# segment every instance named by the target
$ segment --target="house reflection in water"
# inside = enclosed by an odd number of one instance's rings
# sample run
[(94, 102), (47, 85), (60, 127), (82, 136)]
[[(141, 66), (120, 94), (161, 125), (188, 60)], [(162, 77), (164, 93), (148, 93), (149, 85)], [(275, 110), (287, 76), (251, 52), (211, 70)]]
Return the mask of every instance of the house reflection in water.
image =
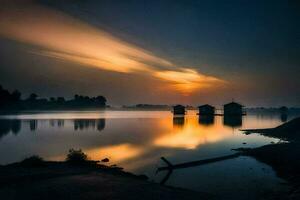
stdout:
[(286, 122), (288, 118), (288, 115), (286, 114), (281, 114), (280, 117), (281, 122)]
[[(207, 125), (199, 124), (198, 118), (194, 115), (188, 115), (183, 119), (173, 118), (173, 127), (168, 127), (171, 129), (166, 130), (155, 137), (154, 141), (154, 145), (167, 148), (195, 149), (202, 145), (216, 142), (223, 139), (223, 138), (231, 136), (231, 129), (227, 128), (222, 125), (221, 117), (219, 116), (214, 119), (214, 123), (208, 126)], [(164, 126), (169, 122), (165, 119), (161, 124)]]
[(214, 115), (199, 115), (198, 122), (200, 125), (204, 125), (209, 126), (214, 124)]
[(173, 127), (183, 127), (185, 122), (185, 117), (183, 116), (173, 116)]
[(234, 128), (238, 128), (242, 126), (242, 115), (224, 115), (223, 119), (223, 123), (226, 127), (227, 126)]
[(280, 114), (280, 118), (282, 122), (286, 122), (288, 118), (289, 109), (285, 106), (283, 106), (279, 108)]
[(97, 128), (98, 131), (102, 131), (105, 127), (105, 119), (75, 119), (74, 122), (74, 130), (86, 130), (90, 129), (95, 130)]

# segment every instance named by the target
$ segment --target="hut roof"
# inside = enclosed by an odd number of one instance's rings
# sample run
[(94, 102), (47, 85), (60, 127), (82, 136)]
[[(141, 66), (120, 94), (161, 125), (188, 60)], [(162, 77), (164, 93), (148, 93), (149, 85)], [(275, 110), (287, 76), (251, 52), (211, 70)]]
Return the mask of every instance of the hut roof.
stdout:
[(231, 102), (223, 105), (225, 106), (223, 107), (227, 106), (225, 107), (230, 106), (244, 107), (244, 106), (236, 102)]
[(173, 106), (173, 108), (185, 108), (185, 106), (181, 105), (177, 105)]
[(203, 104), (205, 105), (198, 106), (198, 108), (209, 107), (209, 108), (213, 108), (215, 107), (208, 104)]

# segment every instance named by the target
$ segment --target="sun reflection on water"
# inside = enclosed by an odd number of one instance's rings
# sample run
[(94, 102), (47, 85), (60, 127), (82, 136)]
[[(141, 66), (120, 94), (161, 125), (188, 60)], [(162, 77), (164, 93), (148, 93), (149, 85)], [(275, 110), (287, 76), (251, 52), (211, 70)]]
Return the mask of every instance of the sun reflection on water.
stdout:
[(153, 144), (157, 146), (172, 148), (176, 148), (193, 149), (197, 148), (199, 145), (203, 144), (216, 142), (223, 139), (228, 136), (232, 135), (231, 129), (224, 127), (219, 119), (215, 123), (208, 126), (205, 124), (200, 124), (196, 117), (187, 116), (186, 118), (178, 118), (173, 120), (174, 124), (173, 129), (166, 133), (162, 133), (158, 138), (155, 138)]

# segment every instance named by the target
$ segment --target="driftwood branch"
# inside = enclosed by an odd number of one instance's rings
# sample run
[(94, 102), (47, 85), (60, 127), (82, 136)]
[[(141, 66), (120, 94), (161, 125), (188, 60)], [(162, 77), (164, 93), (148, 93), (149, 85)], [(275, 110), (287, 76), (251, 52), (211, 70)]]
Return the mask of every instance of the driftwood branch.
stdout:
[(232, 159), (240, 156), (242, 154), (240, 153), (235, 153), (230, 155), (218, 157), (207, 159), (194, 161), (177, 164), (174, 165), (169, 162), (166, 158), (162, 157), (160, 158), (165, 162), (166, 162), (168, 166), (162, 167), (160, 167), (156, 170), (159, 171), (168, 170), (172, 170), (176, 169), (192, 167), (207, 164), (217, 162), (229, 159)]

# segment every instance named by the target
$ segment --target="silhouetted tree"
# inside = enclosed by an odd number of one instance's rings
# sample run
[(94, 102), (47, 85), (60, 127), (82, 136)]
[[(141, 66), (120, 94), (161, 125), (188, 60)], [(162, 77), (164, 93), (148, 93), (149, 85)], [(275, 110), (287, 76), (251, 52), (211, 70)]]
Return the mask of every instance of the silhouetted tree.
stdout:
[(63, 97), (56, 97), (58, 98), (50, 97), (50, 101), (45, 98), (38, 98), (38, 96), (35, 92), (30, 94), (27, 99), (23, 100), (21, 98), (21, 92), (15, 90), (11, 93), (7, 90), (5, 90), (0, 84), (0, 110), (8, 110), (31, 109), (49, 109), (56, 108), (54, 109), (61, 108), (87, 108), (106, 107), (106, 98), (102, 96), (92, 97), (75, 94), (73, 99), (67, 100)]
[(101, 96), (97, 96), (96, 98), (96, 102), (103, 106), (107, 105), (106, 104), (106, 100), (107, 101), (105, 97)]
[(58, 97), (57, 99), (57, 103), (61, 104), (65, 103), (65, 98), (63, 97)]
[(90, 102), (90, 97), (88, 96), (86, 96), (85, 95), (84, 100), (88, 102), (89, 100)]
[(9, 91), (2, 88), (2, 86), (0, 86), (0, 106), (2, 106), (8, 103), (10, 99), (10, 95)]
[(21, 94), (18, 90), (14, 90), (11, 95), (11, 96), (12, 101), (16, 101), (14, 102), (19, 101), (20, 101), (21, 97)]
[(28, 99), (28, 100), (33, 101), (35, 101), (37, 99), (38, 95), (34, 93), (32, 93), (32, 95), (31, 93)]
[(50, 97), (50, 101), (53, 102), (55, 102), (55, 98), (54, 97)]

